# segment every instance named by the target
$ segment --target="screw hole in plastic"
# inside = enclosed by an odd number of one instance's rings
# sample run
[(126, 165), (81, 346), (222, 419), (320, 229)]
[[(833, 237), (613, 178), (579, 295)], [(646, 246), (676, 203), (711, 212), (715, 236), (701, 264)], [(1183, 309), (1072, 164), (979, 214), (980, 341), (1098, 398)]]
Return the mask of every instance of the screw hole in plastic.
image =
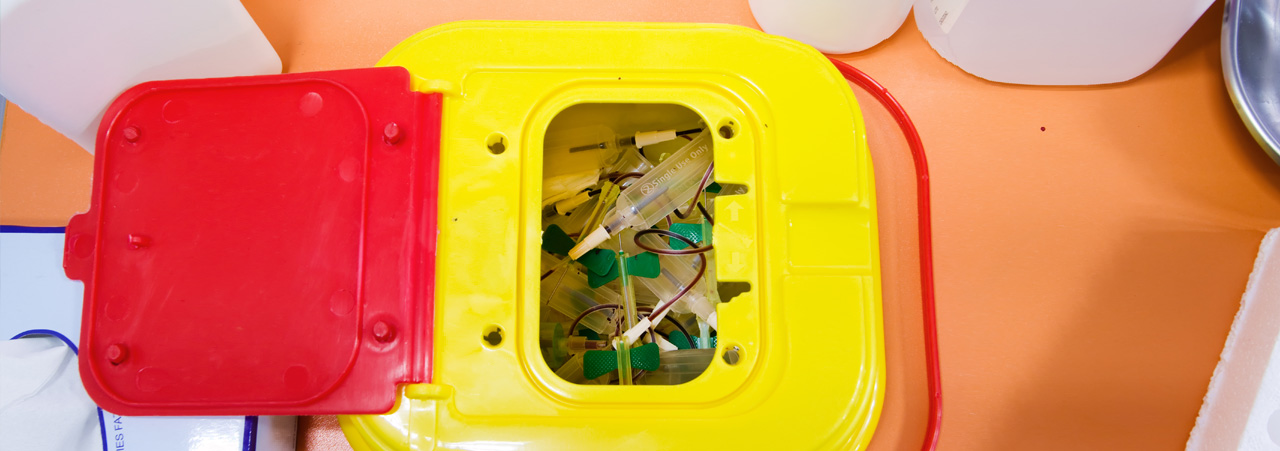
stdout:
[(506, 137), (501, 134), (496, 132), (488, 136), (486, 142), (486, 146), (491, 154), (498, 155), (504, 153), (508, 145)]
[(727, 364), (732, 366), (738, 364), (741, 358), (741, 350), (738, 346), (734, 346), (724, 351), (722, 357), (723, 361)]
[(719, 124), (718, 131), (719, 135), (724, 139), (733, 139), (737, 134), (737, 124), (732, 120), (726, 119)]
[(502, 328), (496, 325), (488, 325), (482, 333), (482, 340), (485, 346), (491, 348), (495, 348), (500, 346), (504, 339), (504, 334)]

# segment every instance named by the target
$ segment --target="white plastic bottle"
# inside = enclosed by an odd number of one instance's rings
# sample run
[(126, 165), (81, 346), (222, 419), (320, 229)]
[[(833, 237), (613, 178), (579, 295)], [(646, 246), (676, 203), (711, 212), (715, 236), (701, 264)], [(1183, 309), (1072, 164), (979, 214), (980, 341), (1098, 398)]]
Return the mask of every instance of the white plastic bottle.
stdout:
[(281, 73), (281, 60), (241, 3), (235, 0), (0, 0), (0, 94), (92, 153), (100, 119), (110, 102), (123, 91), (141, 82), (166, 79), (222, 77)]
[(756, 20), (765, 32), (792, 38), (810, 45), (825, 53), (839, 54), (861, 51), (876, 45), (891, 36), (903, 23), (912, 6), (912, 0), (750, 0), (749, 4)]
[(1214, 1), (1207, 0), (915, 0), (915, 20), (922, 34), (941, 56), (971, 74), (997, 82), (1039, 85), (1090, 85), (1127, 81), (1153, 68)]

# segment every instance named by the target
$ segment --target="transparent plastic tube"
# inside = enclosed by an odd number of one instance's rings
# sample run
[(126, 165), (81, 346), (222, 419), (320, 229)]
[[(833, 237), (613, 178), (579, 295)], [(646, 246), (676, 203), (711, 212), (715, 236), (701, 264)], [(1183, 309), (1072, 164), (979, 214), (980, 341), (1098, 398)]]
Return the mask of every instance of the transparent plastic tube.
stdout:
[(600, 227), (593, 231), (571, 250), (570, 256), (576, 258), (600, 244), (625, 227), (633, 228), (638, 230), (648, 228), (676, 209), (690, 201), (697, 193), (702, 181), (713, 161), (710, 132), (703, 131), (683, 147), (622, 192), (619, 196), (613, 209), (608, 212)]
[[(707, 259), (706, 264), (707, 264), (706, 271), (703, 277), (704, 280), (719, 281), (716, 269), (717, 264), (716, 261), (717, 257), (715, 252), (708, 252), (700, 255)], [(711, 300), (713, 305), (723, 301), (718, 291), (718, 284), (714, 283), (709, 283), (704, 286), (707, 298)], [(702, 236), (707, 237), (711, 236), (711, 225), (704, 220)], [(704, 246), (712, 244), (710, 239), (699, 244)], [(690, 259), (690, 265), (695, 265), (698, 263)], [(697, 266), (690, 266), (695, 268)]]
[(698, 318), (697, 323), (699, 334), (697, 342), (698, 348), (711, 348), (710, 326), (704, 321)]
[(580, 205), (569, 215), (556, 215), (548, 221), (544, 222), (544, 226), (553, 224), (559, 226), (567, 233), (571, 234), (583, 232), (583, 228), (586, 226), (591, 212), (599, 202), (599, 195), (592, 197), (584, 203)]
[(563, 259), (556, 256), (545, 251), (540, 251), (540, 267), (542, 274), (559, 268), (563, 263)]
[(544, 140), (544, 178), (551, 178), (555, 176), (590, 171), (598, 174), (614, 160), (618, 158), (619, 151), (614, 131), (607, 127), (598, 125), (556, 130), (547, 134)]
[(543, 152), (544, 157), (542, 203), (546, 206), (571, 197), (580, 191), (596, 184), (602, 171), (620, 155), (615, 134), (611, 128), (596, 125), (566, 129), (558, 129), (554, 132), (549, 132), (545, 138)]
[[(697, 275), (697, 270), (690, 265), (690, 261), (696, 262), (698, 257), (659, 255), (660, 275), (654, 279), (638, 278), (642, 284), (657, 296), (662, 302), (671, 299)], [(717, 302), (709, 298), (705, 274), (694, 285), (671, 309), (675, 313), (693, 313), (702, 321), (714, 324), (715, 303)], [(671, 249), (666, 240), (656, 235), (645, 235), (640, 238), (646, 246), (656, 249)]]
[[(638, 148), (632, 146), (628, 146), (621, 149), (618, 156), (610, 165), (610, 172), (621, 174), (636, 172), (647, 173), (654, 167), (649, 160), (639, 153)], [(632, 183), (628, 180), (627, 184)]]
[[(591, 289), (584, 275), (569, 267), (563, 267), (548, 276), (547, 280), (554, 282), (541, 284), (541, 299), (546, 305), (570, 318), (575, 318), (588, 308), (601, 304), (615, 304), (619, 301), (620, 295), (604, 286)], [(603, 313), (593, 313), (583, 318), (580, 324), (598, 333), (612, 333), (611, 324), (607, 320), (607, 312)], [(565, 331), (570, 334), (574, 332)]]
[(628, 330), (632, 328), (636, 322), (637, 313), (636, 309), (637, 305), (635, 289), (632, 283), (628, 266), (627, 261), (628, 254), (624, 251), (617, 254), (622, 291), (621, 297), (623, 301), (624, 311), (624, 316), (623, 320), (625, 329)]
[(568, 382), (576, 384), (590, 384), (590, 381), (586, 380), (584, 374), (583, 359), (582, 354), (577, 354), (572, 357), (556, 371), (557, 376)]
[(622, 192), (614, 208), (604, 222), (614, 231), (626, 226), (637, 229), (644, 229), (656, 223), (672, 211), (686, 203), (697, 194), (702, 180), (713, 161), (710, 133), (704, 131), (666, 160), (640, 178), (633, 186)]
[(632, 368), (630, 354), (630, 346), (620, 337), (614, 339), (614, 345), (617, 351), (617, 364), (619, 376), (619, 385), (633, 385), (633, 381)]
[(676, 385), (688, 382), (703, 374), (715, 357), (715, 349), (688, 349), (665, 352), (661, 354), (661, 364), (658, 370), (647, 373), (634, 382), (639, 385)]
[[(640, 153), (636, 144), (654, 143), (677, 139), (675, 130), (643, 133), (632, 136), (617, 135), (606, 126), (587, 126), (558, 131), (547, 135), (544, 148), (544, 163), (543, 204), (548, 205), (570, 197), (576, 193), (597, 183), (602, 175), (609, 173), (623, 174), (637, 172), (646, 173), (654, 168), (653, 164)], [(641, 136), (660, 134), (660, 138), (638, 141)], [(626, 183), (633, 184), (635, 180), (630, 178)]]
[(543, 355), (549, 367), (553, 368), (557, 368), (563, 364), (568, 355), (568, 345), (563, 324), (554, 322), (544, 322), (540, 324), (539, 344), (543, 351)]

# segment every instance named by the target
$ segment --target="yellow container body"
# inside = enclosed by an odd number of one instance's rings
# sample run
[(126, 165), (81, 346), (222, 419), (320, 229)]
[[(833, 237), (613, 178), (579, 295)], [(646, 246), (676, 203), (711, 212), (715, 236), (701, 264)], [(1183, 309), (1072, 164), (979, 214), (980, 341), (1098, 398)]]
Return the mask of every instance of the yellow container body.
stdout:
[[(406, 386), (394, 412), (381, 416), (340, 416), (343, 429), (356, 451), (368, 450), (861, 449), (870, 441), (883, 399), (884, 365), (877, 228), (873, 179), (860, 110), (844, 79), (820, 53), (797, 42), (734, 26), (675, 24), (460, 22), (432, 28), (403, 41), (377, 64), (408, 68), (416, 90), (444, 93), (432, 383)], [(736, 348), (736, 365), (718, 357), (697, 380), (674, 386), (575, 385), (559, 378), (544, 362), (539, 346), (540, 206), (544, 131), (560, 111), (579, 103), (664, 103), (685, 106), (715, 130), (727, 128), (733, 137), (714, 136), (715, 180), (748, 186), (748, 193), (717, 198), (713, 231), (718, 281), (748, 282), (752, 289), (718, 306), (718, 356)], [(493, 346), (481, 337), (500, 328), (504, 340)], [(500, 154), (490, 148), (502, 141)]]

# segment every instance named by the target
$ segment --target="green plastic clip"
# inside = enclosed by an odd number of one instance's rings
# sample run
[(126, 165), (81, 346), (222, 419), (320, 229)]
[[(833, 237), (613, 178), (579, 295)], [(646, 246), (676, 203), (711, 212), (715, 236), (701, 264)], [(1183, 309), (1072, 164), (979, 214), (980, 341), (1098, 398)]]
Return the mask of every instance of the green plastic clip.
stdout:
[(690, 349), (690, 338), (682, 332), (677, 330), (670, 333), (668, 341), (679, 349)]
[[(618, 369), (618, 358), (617, 351), (611, 350), (587, 350), (583, 355), (583, 361), (584, 377), (589, 380), (595, 379)], [(630, 350), (631, 364), (632, 368), (655, 372), (660, 366), (660, 351), (656, 343), (648, 343)]]
[[(710, 228), (704, 226), (704, 223), (677, 223), (671, 225), (670, 231), (701, 245), (710, 241), (710, 237), (708, 232)], [(669, 239), (670, 248), (677, 250), (684, 249), (688, 247), (681, 239)]]
[(599, 275), (606, 275), (616, 270), (614, 267), (617, 259), (616, 254), (613, 250), (597, 248), (588, 251), (576, 260), (582, 264), (592, 273)]
[(544, 232), (542, 236), (542, 249), (552, 254), (556, 255), (567, 256), (569, 252), (577, 243), (562, 229), (558, 225), (552, 224)]
[(638, 277), (649, 278), (657, 278), (661, 272), (660, 264), (658, 255), (650, 252), (644, 252), (628, 258), (628, 267), (630, 275)]
[(604, 285), (616, 279), (621, 275), (617, 264), (611, 265), (607, 273), (602, 275), (598, 274), (593, 271), (588, 271), (587, 275), (588, 277), (588, 285), (593, 289)]

